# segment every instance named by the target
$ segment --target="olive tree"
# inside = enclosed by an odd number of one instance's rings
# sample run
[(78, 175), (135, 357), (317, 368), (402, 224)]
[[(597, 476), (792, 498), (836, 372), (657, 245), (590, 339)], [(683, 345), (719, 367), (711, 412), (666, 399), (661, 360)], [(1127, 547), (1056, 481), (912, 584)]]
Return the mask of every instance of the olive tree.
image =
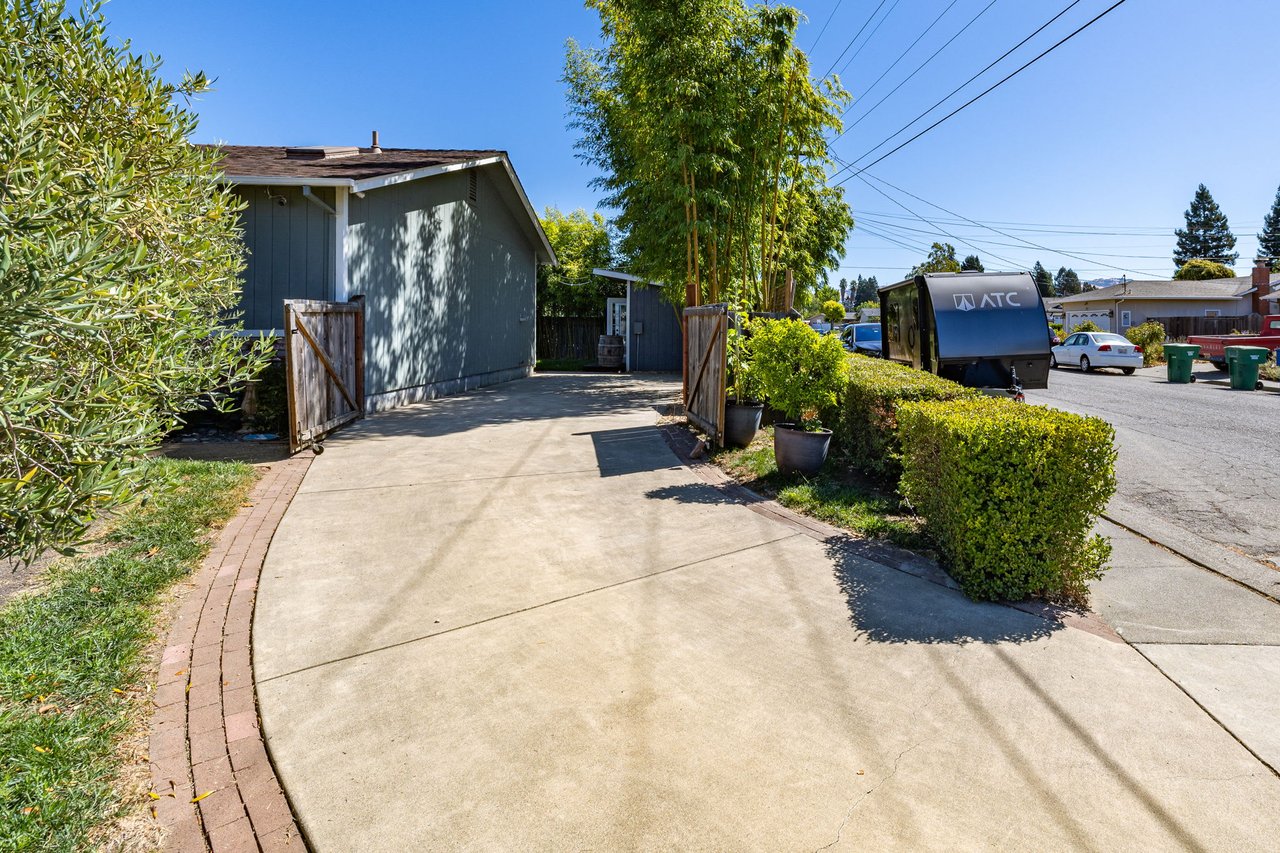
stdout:
[(205, 76), (188, 74), (176, 85), (160, 80), (157, 60), (133, 56), (127, 44), (113, 44), (97, 4), (71, 17), (60, 2), (0, 0), (0, 235), (0, 549), (0, 557), (29, 557), (45, 547), (68, 548), (98, 514), (135, 494), (144, 456), (184, 413), (206, 404), (227, 405), (227, 392), (262, 368), (266, 348), (231, 335), (243, 264), (237, 201), (221, 184), (211, 154), (188, 143), (197, 119), (177, 101), (207, 88)]

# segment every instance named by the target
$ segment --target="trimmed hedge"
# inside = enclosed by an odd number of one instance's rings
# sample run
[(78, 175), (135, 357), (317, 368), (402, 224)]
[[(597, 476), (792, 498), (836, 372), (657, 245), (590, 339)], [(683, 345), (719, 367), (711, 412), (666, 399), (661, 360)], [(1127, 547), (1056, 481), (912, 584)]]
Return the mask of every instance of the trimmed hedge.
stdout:
[(852, 465), (870, 474), (895, 482), (900, 474), (900, 451), (897, 432), (897, 407), (907, 401), (968, 399), (978, 396), (978, 392), (927, 372), (884, 359), (855, 354), (849, 357), (848, 377), (838, 416), (827, 420), (834, 425), (836, 445)]
[(939, 546), (950, 571), (968, 596), (976, 599), (1013, 600), (1033, 595), (1087, 601), (1087, 582), (1102, 575), (1110, 556), (1110, 542), (1090, 531), (1116, 488), (1114, 430), (1105, 421), (1038, 406), (985, 397), (965, 400), (905, 403), (897, 410), (903, 470), (900, 491), (926, 520), (926, 527)]

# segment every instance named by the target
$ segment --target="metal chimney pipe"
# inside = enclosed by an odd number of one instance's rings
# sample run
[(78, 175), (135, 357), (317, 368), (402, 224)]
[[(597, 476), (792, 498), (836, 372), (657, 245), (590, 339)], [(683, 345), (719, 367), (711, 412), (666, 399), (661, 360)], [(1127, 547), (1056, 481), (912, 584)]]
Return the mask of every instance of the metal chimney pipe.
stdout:
[(383, 153), (379, 145), (379, 134), (377, 130), (372, 130), (371, 153), (376, 153), (374, 154)]

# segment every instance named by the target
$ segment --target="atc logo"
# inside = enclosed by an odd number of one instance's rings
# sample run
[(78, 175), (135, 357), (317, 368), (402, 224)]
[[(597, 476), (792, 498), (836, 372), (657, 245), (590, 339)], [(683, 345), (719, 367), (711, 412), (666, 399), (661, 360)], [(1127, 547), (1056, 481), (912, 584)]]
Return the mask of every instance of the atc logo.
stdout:
[(953, 294), (953, 299), (957, 310), (966, 312), (981, 308), (1022, 308), (1017, 291), (1011, 292), (998, 292), (984, 293), (979, 303), (974, 294), (967, 293)]
[(975, 302), (975, 298), (973, 294), (954, 294), (953, 297), (956, 309), (962, 311), (969, 311), (974, 310), (976, 306)]

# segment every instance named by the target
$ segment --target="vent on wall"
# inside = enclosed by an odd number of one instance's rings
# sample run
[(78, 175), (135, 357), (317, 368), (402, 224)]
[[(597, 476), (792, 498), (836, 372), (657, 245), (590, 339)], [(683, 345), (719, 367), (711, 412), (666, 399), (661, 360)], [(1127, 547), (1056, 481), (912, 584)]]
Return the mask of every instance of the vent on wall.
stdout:
[(469, 202), (473, 204), (477, 204), (478, 194), (478, 176), (475, 168), (468, 171), (468, 193), (467, 197)]

